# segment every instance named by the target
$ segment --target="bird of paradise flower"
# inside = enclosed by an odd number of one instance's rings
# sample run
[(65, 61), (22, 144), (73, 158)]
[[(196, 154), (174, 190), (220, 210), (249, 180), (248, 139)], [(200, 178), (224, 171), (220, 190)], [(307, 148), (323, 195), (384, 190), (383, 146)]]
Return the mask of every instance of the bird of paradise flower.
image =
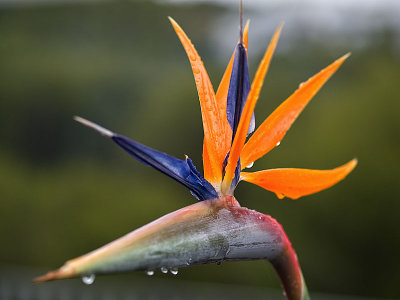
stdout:
[(326, 189), (343, 179), (353, 170), (357, 163), (356, 158), (341, 167), (330, 170), (317, 170), (286, 168), (266, 170), (252, 173), (242, 171), (279, 144), (297, 117), (311, 99), (347, 58), (349, 54), (344, 55), (305, 82), (264, 121), (246, 142), (247, 138), (255, 129), (254, 109), (281, 31), (281, 25), (275, 32), (259, 66), (251, 86), (247, 61), (248, 27), (247, 23), (223, 76), (216, 94), (201, 59), (188, 37), (173, 19), (169, 18), (188, 56), (194, 76), (199, 97), (204, 130), (203, 157), (204, 177), (199, 173), (189, 158), (181, 160), (143, 145), (80, 117), (74, 119), (110, 138), (121, 147), (144, 164), (152, 166), (187, 187), (200, 202), (166, 215), (92, 252), (67, 262), (61, 268), (34, 279), (38, 282), (81, 276), (86, 283), (93, 283), (94, 275), (144, 269), (150, 276), (157, 269), (175, 274), (180, 267), (224, 261), (268, 259), (277, 272), (288, 299), (308, 299), (308, 293), (295, 252), (281, 225), (272, 217), (240, 206), (233, 194), (238, 181), (251, 182), (273, 192), (280, 198), (286, 197), (294, 199)]

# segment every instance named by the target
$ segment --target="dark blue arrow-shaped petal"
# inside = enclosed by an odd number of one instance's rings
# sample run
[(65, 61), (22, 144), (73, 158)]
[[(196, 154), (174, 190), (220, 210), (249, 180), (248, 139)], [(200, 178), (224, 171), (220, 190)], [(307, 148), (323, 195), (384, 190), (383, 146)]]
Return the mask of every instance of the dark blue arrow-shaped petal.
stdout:
[[(236, 167), (235, 172), (235, 176), (233, 180), (232, 181), (231, 186), (231, 190), (233, 191), (239, 182), (240, 178), (241, 166), (241, 164), (240, 157)], [(229, 151), (226, 156), (223, 163), (223, 178), (225, 175), (225, 170), (228, 160), (230, 153), (230, 151)]]
[[(241, 114), (245, 104), (251, 86), (250, 83), (246, 49), (242, 43), (239, 43), (236, 48), (235, 52), (235, 56), (233, 64), (229, 87), (228, 91), (227, 102), (227, 118), (230, 125), (233, 131), (232, 140), (233, 141), (239, 122)], [(248, 134), (254, 131), (255, 125), (255, 118), (253, 114), (248, 130)]]
[[(233, 142), (243, 109), (245, 104), (251, 87), (250, 83), (246, 49), (242, 43), (239, 43), (236, 48), (228, 92), (227, 101), (227, 118), (233, 132), (232, 137), (232, 142)], [(240, 177), (240, 158), (238, 164), (235, 170), (235, 177), (231, 184), (231, 188), (236, 187)], [(247, 135), (254, 131), (255, 127), (255, 117), (253, 113)], [(225, 169), (229, 153), (226, 156), (223, 166), (223, 172)]]
[(96, 130), (101, 134), (110, 138), (121, 147), (134, 157), (144, 164), (151, 166), (172, 178), (188, 188), (195, 197), (199, 200), (204, 200), (216, 198), (218, 195), (213, 186), (206, 180), (205, 180), (196, 169), (192, 162), (187, 156), (185, 160), (179, 159), (141, 144), (126, 137), (112, 132), (94, 123), (79, 117), (73, 118), (84, 125)]

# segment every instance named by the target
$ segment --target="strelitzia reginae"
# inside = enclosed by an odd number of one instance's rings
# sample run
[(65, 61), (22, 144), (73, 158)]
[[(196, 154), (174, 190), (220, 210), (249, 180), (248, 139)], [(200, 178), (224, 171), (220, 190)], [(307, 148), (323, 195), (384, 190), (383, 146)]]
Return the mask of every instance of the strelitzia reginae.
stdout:
[(178, 268), (195, 265), (226, 261), (266, 259), (272, 264), (278, 275), (288, 299), (308, 299), (308, 293), (295, 252), (281, 225), (272, 217), (241, 206), (232, 194), (239, 181), (251, 182), (273, 192), (280, 198), (286, 197), (294, 199), (326, 189), (343, 179), (357, 165), (355, 159), (342, 166), (331, 170), (288, 169), (272, 169), (252, 173), (241, 171), (278, 145), (299, 114), (316, 93), (347, 58), (348, 54), (338, 59), (304, 83), (270, 115), (246, 141), (247, 137), (254, 131), (255, 125), (253, 112), (281, 31), (281, 25), (275, 32), (259, 66), (251, 86), (247, 60), (248, 21), (240, 35), (240, 39), (229, 62), (218, 89), (215, 93), (202, 61), (188, 37), (173, 19), (169, 18), (189, 58), (198, 91), (204, 130), (203, 155), (204, 177), (199, 173), (189, 158), (181, 160), (143, 145), (126, 137), (113, 132), (83, 118), (75, 117), (76, 121), (92, 128), (112, 140), (138, 160), (166, 174), (189, 189), (199, 202), (166, 215), (100, 248), (80, 257), (68, 261), (60, 268), (35, 279), (39, 282), (80, 276), (89, 284), (96, 274), (101, 274), (141, 270), (151, 274), (157, 269), (176, 273)]

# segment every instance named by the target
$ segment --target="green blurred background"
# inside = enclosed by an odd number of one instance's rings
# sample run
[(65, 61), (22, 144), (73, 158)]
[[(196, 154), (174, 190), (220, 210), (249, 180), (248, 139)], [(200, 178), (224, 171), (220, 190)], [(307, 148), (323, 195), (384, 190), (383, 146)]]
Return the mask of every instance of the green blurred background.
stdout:
[[(47, 291), (77, 289), (75, 296), (87, 292), (77, 280), (33, 286), (30, 282), (32, 276), (59, 266), (66, 260), (88, 252), (160, 216), (196, 201), (184, 188), (165, 176), (137, 162), (108, 140), (74, 122), (71, 116), (80, 115), (152, 147), (180, 157), (187, 153), (201, 170), (202, 126), (197, 94), (187, 57), (166, 17), (173, 16), (191, 38), (203, 59), (213, 84), (217, 86), (237, 40), (236, 6), (208, 3), (105, 1), (41, 3), (18, 1), (18, 5), (0, 4), (0, 297), (14, 293), (22, 299), (21, 289), (43, 300)], [(347, 18), (332, 20), (321, 16), (308, 24), (308, 17), (318, 13), (312, 5), (301, 10), (295, 5), (276, 4), (269, 7), (252, 5), (245, 12), (245, 18), (251, 17), (249, 56), (251, 78), (274, 29), (284, 20), (285, 27), (256, 109), (256, 121), (259, 125), (298, 85), (340, 56), (351, 50), (352, 55), (303, 112), (279, 147), (255, 163), (254, 170), (279, 167), (293, 167), (323, 169), (334, 168), (357, 156), (360, 165), (343, 182), (323, 192), (296, 200), (278, 199), (271, 193), (246, 183), (240, 183), (235, 195), (242, 205), (273, 216), (283, 225), (298, 254), (309, 289), (314, 295), (343, 295), (384, 298), (399, 298), (400, 268), (399, 251), (400, 167), (400, 23), (386, 22), (381, 10), (367, 9), (368, 23), (357, 22), (361, 16), (346, 9), (340, 10)], [(194, 299), (200, 299), (205, 290), (215, 288), (219, 299), (256, 298), (275, 288), (279, 291), (279, 282), (268, 262), (243, 262), (183, 269), (171, 284), (162, 273), (148, 279), (144, 274), (102, 277), (90, 289), (97, 292), (107, 285), (111, 299), (124, 283), (134, 290), (143, 289), (139, 299), (186, 298), (183, 294), (171, 296), (167, 287), (184, 290)]]

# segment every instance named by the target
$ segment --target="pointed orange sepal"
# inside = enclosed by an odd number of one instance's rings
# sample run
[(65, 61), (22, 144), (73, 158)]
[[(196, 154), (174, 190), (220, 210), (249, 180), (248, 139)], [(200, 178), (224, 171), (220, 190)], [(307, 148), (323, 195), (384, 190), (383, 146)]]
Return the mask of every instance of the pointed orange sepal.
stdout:
[[(210, 182), (211, 182), (211, 178), (213, 178), (213, 171), (211, 163), (208, 152), (207, 142), (205, 138), (204, 137), (203, 144), (203, 162), (204, 178)], [(214, 186), (216, 185), (214, 184), (213, 184)]]
[[(221, 102), (221, 106), (225, 105), (225, 111), (226, 109), (226, 105), (229, 86), (232, 70), (233, 63), (235, 54), (235, 52), (234, 52), (231, 57), (227, 67), (224, 73), (220, 83), (217, 91), (216, 96), (218, 102)], [(250, 21), (249, 19), (246, 23), (243, 33), (243, 44), (245, 47), (247, 51), (248, 48), (248, 33)]]
[(261, 171), (253, 173), (241, 172), (241, 180), (253, 183), (265, 189), (273, 192), (281, 199), (286, 196), (292, 199), (296, 199), (300, 197), (321, 191), (330, 187), (342, 180), (354, 169), (357, 164), (357, 159), (354, 159), (346, 164), (337, 168), (330, 170), (321, 170), (299, 169), (290, 168), (284, 169), (273, 169)]
[[(232, 70), (233, 63), (235, 54), (235, 52), (234, 52), (231, 57), (227, 67), (224, 73), (218, 88), (216, 95), (217, 102), (218, 102), (224, 113), (224, 119), (225, 119), (231, 134), (232, 134), (231, 129), (227, 120), (226, 115), (227, 98), (229, 87)], [(243, 34), (243, 44), (247, 50), (248, 48), (248, 33), (250, 21), (248, 20), (246, 23)], [(229, 142), (231, 141), (231, 137), (229, 137)]]
[[(223, 143), (227, 148), (222, 150), (225, 154), (229, 151), (230, 143), (232, 139), (232, 130), (229, 124), (226, 116), (227, 98), (231, 75), (235, 52), (234, 52), (231, 57), (227, 67), (224, 73), (218, 88), (216, 95), (216, 100), (221, 110), (221, 115), (223, 118), (222, 122), (225, 129), (226, 134), (224, 138), (226, 139)], [(206, 140), (204, 140), (203, 147), (203, 159), (204, 177), (208, 180), (211, 176), (211, 165), (209, 159), (209, 154), (205, 152), (207, 152)], [(243, 34), (243, 43), (246, 48), (248, 48), (248, 33), (250, 21), (248, 20), (246, 23)]]
[(187, 54), (190, 61), (196, 84), (201, 108), (203, 123), (205, 146), (207, 152), (206, 159), (209, 161), (204, 164), (207, 169), (205, 173), (207, 180), (214, 185), (217, 189), (222, 179), (222, 165), (226, 154), (226, 150), (229, 146), (225, 145), (226, 141), (225, 135), (227, 134), (225, 123), (229, 124), (221, 114), (222, 113), (222, 109), (217, 102), (213, 88), (202, 61), (196, 50), (190, 40), (179, 25), (171, 18), (169, 18)]
[(247, 51), (248, 51), (248, 32), (250, 23), (250, 19), (248, 19), (245, 26), (243, 34), (243, 43)]
[(252, 115), (259, 96), (264, 79), (269, 67), (271, 59), (276, 47), (282, 27), (282, 25), (277, 29), (259, 66), (254, 79), (238, 125), (237, 131), (233, 141), (230, 154), (225, 171), (225, 175), (222, 186), (223, 193), (229, 193), (230, 186), (233, 178), (234, 178), (234, 172), (242, 150), (247, 134)]
[(272, 149), (279, 144), (282, 139), (291, 126), (303, 109), (324, 84), (335, 72), (350, 54), (346, 54), (318, 73), (305, 82), (301, 84), (297, 90), (285, 101), (261, 124), (248, 141), (244, 147), (241, 155), (242, 169), (267, 153)]

